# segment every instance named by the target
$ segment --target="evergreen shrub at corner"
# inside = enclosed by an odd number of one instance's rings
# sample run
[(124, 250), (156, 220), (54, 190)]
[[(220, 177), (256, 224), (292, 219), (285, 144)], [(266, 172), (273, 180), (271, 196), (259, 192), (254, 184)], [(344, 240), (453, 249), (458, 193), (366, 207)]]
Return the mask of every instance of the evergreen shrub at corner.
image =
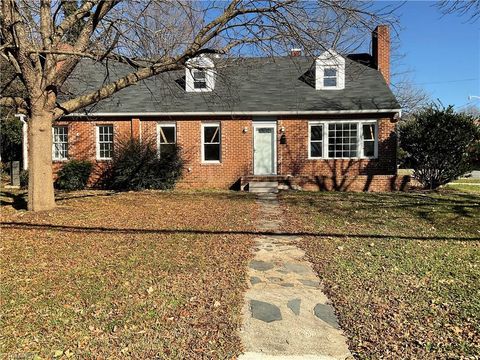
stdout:
[(58, 176), (55, 182), (55, 188), (68, 191), (85, 189), (89, 178), (92, 171), (93, 165), (90, 161), (76, 160), (70, 160), (61, 168), (57, 175)]
[(407, 153), (408, 160), (414, 171), (413, 175), (426, 189), (435, 189), (440, 186), (448, 183), (469, 171), (472, 166), (471, 149), (480, 138), (480, 129), (472, 117), (465, 114), (454, 112), (453, 107), (441, 108), (432, 104), (431, 106), (415, 114), (413, 118), (405, 122), (399, 127), (400, 143), (401, 148)]
[(183, 161), (181, 157), (181, 149), (177, 146), (170, 146), (166, 152), (162, 152), (159, 156), (154, 141), (140, 141), (136, 139), (127, 139), (129, 140), (120, 141), (115, 144), (113, 157), (106, 171), (102, 182), (104, 187), (114, 190), (122, 191), (152, 189), (157, 189), (164, 190), (173, 188), (182, 175), (183, 165)]

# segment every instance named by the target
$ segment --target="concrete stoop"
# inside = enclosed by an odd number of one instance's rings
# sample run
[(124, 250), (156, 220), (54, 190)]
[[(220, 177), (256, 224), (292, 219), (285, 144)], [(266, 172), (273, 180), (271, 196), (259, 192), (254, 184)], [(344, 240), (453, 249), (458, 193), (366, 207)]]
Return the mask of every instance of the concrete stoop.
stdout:
[[(337, 320), (333, 309), (321, 288), (320, 281), (310, 264), (304, 260), (305, 253), (295, 245), (299, 237), (273, 234), (256, 238), (256, 255), (249, 265), (249, 277), (250, 287), (246, 294), (246, 299), (243, 311), (243, 325), (241, 331), (241, 337), (245, 352), (239, 358), (240, 360), (263, 359), (345, 359), (352, 358)], [(282, 213), (275, 194), (259, 194), (261, 216), (276, 219), (272, 220), (259, 219), (257, 228), (261, 231), (276, 232), (281, 224)]]
[(253, 181), (248, 183), (248, 191), (254, 193), (278, 193), (278, 181)]

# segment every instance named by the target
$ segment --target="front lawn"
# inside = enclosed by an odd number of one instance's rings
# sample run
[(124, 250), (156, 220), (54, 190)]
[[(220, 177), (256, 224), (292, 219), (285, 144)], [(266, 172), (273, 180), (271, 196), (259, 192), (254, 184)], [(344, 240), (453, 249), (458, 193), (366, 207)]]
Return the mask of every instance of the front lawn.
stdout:
[(285, 193), (281, 200), (288, 222), (285, 230), (305, 233), (301, 245), (323, 281), (325, 289), (338, 313), (340, 322), (348, 337), (350, 348), (358, 358), (472, 358), (480, 356), (480, 196), (450, 192), (428, 194), (302, 193)]
[(2, 221), (0, 255), (0, 358), (135, 358), (139, 359), (168, 358), (231, 358), (239, 353), (241, 344), (236, 331), (240, 322), (239, 312), (243, 303), (243, 293), (246, 286), (246, 265), (251, 255), (252, 242), (249, 236), (234, 233), (235, 230), (252, 230), (256, 208), (254, 198), (244, 193), (212, 192), (173, 192), (110, 193), (84, 192), (65, 194), (55, 210), (42, 213), (30, 213), (13, 209), (24, 206), (22, 195), (6, 192), (2, 193)]

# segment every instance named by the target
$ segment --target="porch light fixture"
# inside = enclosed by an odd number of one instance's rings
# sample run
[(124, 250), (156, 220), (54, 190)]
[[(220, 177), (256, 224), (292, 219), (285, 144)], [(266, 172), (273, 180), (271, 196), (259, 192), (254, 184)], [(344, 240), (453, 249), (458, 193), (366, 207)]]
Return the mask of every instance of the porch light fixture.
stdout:
[(247, 133), (248, 131), (248, 127), (244, 127), (242, 131), (244, 132), (242, 133)]
[(285, 133), (285, 127), (283, 126), (281, 126), (280, 131), (281, 133)]

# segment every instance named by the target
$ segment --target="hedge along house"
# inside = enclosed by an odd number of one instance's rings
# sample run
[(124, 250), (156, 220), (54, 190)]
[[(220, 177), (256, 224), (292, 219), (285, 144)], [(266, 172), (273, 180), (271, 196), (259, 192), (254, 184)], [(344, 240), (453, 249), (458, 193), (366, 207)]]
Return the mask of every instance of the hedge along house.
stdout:
[[(54, 171), (58, 170), (67, 158), (88, 159), (96, 162), (100, 170), (110, 158), (117, 140), (126, 136), (143, 140), (154, 139), (160, 156), (173, 144), (181, 146), (186, 168), (178, 187), (205, 188), (226, 188), (243, 187), (258, 181), (276, 181), (305, 188), (367, 191), (385, 191), (396, 189), (401, 181), (396, 177), (396, 160), (395, 117), (400, 112), (399, 105), (389, 88), (389, 29), (383, 25), (374, 30), (372, 42), (373, 54), (355, 54), (343, 57), (330, 49), (314, 59), (300, 56), (295, 49), (289, 57), (224, 59), (204, 56), (191, 60), (185, 71), (162, 74), (120, 91), (110, 99), (101, 101), (83, 112), (69, 115), (56, 122), (53, 128), (53, 147)], [(72, 76), (70, 83), (76, 92), (88, 91), (91, 87), (101, 84), (107, 76), (116, 77), (127, 71), (124, 64), (109, 65), (108, 71), (102, 65), (84, 60)]]

